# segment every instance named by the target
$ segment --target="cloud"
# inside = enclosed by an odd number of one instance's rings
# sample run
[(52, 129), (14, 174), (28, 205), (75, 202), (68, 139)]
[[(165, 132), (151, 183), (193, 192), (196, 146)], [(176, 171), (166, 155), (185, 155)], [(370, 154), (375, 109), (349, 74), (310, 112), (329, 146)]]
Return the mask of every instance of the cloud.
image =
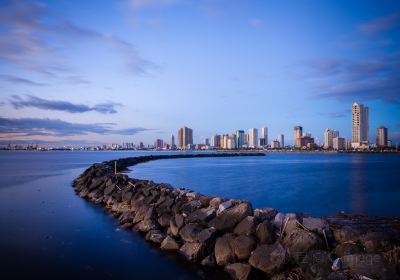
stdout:
[(305, 63), (306, 67), (305, 74), (313, 83), (313, 96), (324, 98), (335, 98), (342, 101), (369, 99), (370, 100), (382, 100), (389, 103), (400, 103), (400, 53), (395, 54), (389, 54), (371, 59), (360, 59), (337, 57), (322, 57)]
[(254, 28), (259, 28), (264, 27), (265, 23), (265, 21), (261, 19), (255, 18), (250, 20), (249, 21), (249, 25)]
[(127, 2), (130, 7), (135, 10), (140, 10), (152, 8), (157, 8), (174, 5), (180, 2), (179, 0), (128, 0)]
[(349, 116), (351, 112), (349, 111), (351, 110), (342, 110), (344, 111), (336, 112), (330, 112), (318, 113), (318, 115), (325, 116), (329, 118), (335, 119), (340, 118), (344, 118)]
[(11, 105), (16, 109), (30, 107), (47, 110), (62, 111), (73, 113), (82, 113), (94, 111), (103, 114), (113, 114), (117, 113), (116, 107), (123, 106), (117, 103), (111, 102), (99, 104), (92, 106), (81, 104), (75, 104), (70, 102), (57, 100), (48, 100), (37, 97), (31, 95), (27, 95), (24, 99), (18, 96), (13, 95), (10, 101)]
[(399, 27), (400, 25), (400, 12), (396, 12), (373, 20), (369, 22), (363, 24), (358, 27), (358, 30), (362, 33), (369, 35), (371, 35), (380, 34), (385, 32)]
[(31, 86), (45, 86), (48, 84), (42, 83), (40, 83), (27, 79), (11, 75), (0, 74), (0, 79), (7, 82), (17, 84), (19, 84)]
[(38, 3), (19, 0), (12, 1), (1, 1), (0, 6), (0, 63), (9, 64), (25, 70), (31, 71), (56, 78), (61, 78), (73, 72), (71, 68), (68, 64), (68, 60), (63, 53), (65, 49), (85, 40), (111, 47), (116, 52), (121, 55), (122, 61), (127, 64), (128, 68), (135, 74), (143, 74), (155, 68), (153, 63), (141, 57), (134, 45), (116, 36), (108, 35), (86, 28), (77, 25), (60, 16), (59, 14), (53, 14), (46, 5)]
[(33, 136), (51, 136), (60, 137), (91, 134), (108, 135), (133, 135), (137, 133), (150, 130), (149, 129), (138, 127), (122, 129), (116, 129), (114, 123), (100, 123), (90, 124), (72, 123), (57, 119), (50, 119), (46, 118), (42, 119), (38, 118), (8, 118), (0, 117), (0, 134), (6, 134), (6, 136), (12, 135), (20, 137)]

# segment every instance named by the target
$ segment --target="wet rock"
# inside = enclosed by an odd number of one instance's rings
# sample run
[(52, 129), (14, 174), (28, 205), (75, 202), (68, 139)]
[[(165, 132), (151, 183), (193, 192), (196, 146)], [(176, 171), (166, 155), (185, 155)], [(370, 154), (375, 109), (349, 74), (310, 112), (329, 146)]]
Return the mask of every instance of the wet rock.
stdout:
[(248, 236), (240, 235), (233, 240), (232, 246), (235, 254), (238, 260), (242, 261), (248, 259), (251, 253), (254, 249), (256, 245), (256, 243), (254, 239)]
[(235, 255), (233, 247), (234, 235), (230, 233), (228, 233), (220, 237), (216, 240), (214, 251), (215, 258), (218, 265), (223, 266), (227, 264), (235, 261)]
[(184, 241), (188, 242), (192, 242), (197, 241), (197, 237), (199, 233), (203, 230), (203, 227), (197, 224), (193, 223), (189, 224), (187, 224), (184, 226), (182, 228), (179, 232), (179, 234)]
[[(154, 208), (149, 208), (148, 206), (144, 205), (142, 205), (137, 211), (134, 218), (133, 219), (132, 223), (135, 224), (144, 220), (146, 216), (152, 215), (153, 209)], [(150, 212), (152, 213), (149, 213)]]
[(232, 229), (240, 222), (246, 217), (252, 215), (252, 209), (251, 204), (247, 203), (246, 201), (224, 211), (212, 220), (209, 222), (209, 226), (217, 229), (223, 231), (227, 230)]
[(151, 230), (146, 234), (145, 239), (154, 243), (160, 244), (165, 238), (165, 234), (163, 233), (159, 230)]
[(249, 236), (255, 233), (256, 224), (255, 221), (255, 217), (251, 216), (249, 216), (245, 218), (235, 227), (234, 232), (237, 235), (244, 235)]
[(251, 255), (249, 260), (249, 264), (254, 267), (270, 275), (274, 274), (282, 270), (288, 260), (288, 255), (286, 250), (280, 243), (276, 243), (271, 245), (259, 245)]
[(225, 266), (225, 271), (230, 275), (232, 279), (239, 280), (246, 280), (250, 278), (251, 268), (251, 267), (249, 264), (245, 263), (232, 263), (234, 264), (229, 264)]
[(258, 239), (260, 244), (273, 244), (275, 241), (275, 235), (273, 226), (270, 221), (266, 220), (265, 220), (257, 226), (256, 232), (256, 236)]
[(308, 229), (314, 232), (321, 234), (323, 234), (323, 231), (328, 232), (329, 230), (329, 225), (326, 220), (319, 218), (308, 217), (304, 217), (303, 220), (302, 224)]
[(166, 236), (164, 240), (162, 242), (160, 248), (164, 250), (176, 251), (179, 250), (180, 247), (177, 241), (173, 238), (169, 236)]
[(338, 244), (334, 250), (335, 255), (339, 257), (346, 256), (344, 255), (349, 255), (363, 253), (364, 251), (362, 247), (362, 246), (357, 243), (353, 242), (347, 242), (339, 244)]
[(213, 254), (211, 254), (207, 256), (201, 261), (201, 265), (204, 266), (210, 267), (214, 267), (216, 264), (215, 258)]
[(204, 257), (204, 252), (205, 252), (203, 243), (198, 242), (185, 242), (183, 246), (179, 249), (179, 253), (183, 255), (188, 261), (195, 262), (199, 260)]
[(300, 229), (296, 229), (289, 234), (284, 239), (283, 243), (285, 247), (287, 247), (292, 257), (297, 258), (303, 254), (313, 250), (323, 250), (325, 245), (323, 240), (319, 236), (314, 233), (304, 230)]
[(216, 210), (212, 208), (201, 208), (189, 214), (186, 220), (189, 223), (193, 223), (195, 222), (205, 225), (216, 216)]
[(277, 213), (277, 210), (273, 208), (258, 208), (254, 210), (254, 217), (255, 217), (257, 221), (261, 222), (265, 220), (273, 220)]
[(147, 231), (158, 229), (158, 225), (154, 220), (150, 219), (146, 219), (142, 221), (135, 225), (135, 229), (141, 232), (149, 232)]
[(211, 207), (215, 209), (218, 209), (219, 205), (221, 204), (222, 200), (220, 197), (215, 197), (211, 199), (209, 205)]
[(228, 209), (233, 206), (233, 204), (231, 200), (229, 200), (224, 202), (223, 202), (219, 204), (217, 212), (217, 216), (218, 215), (227, 209)]
[(87, 197), (89, 192), (89, 190), (87, 189), (83, 189), (79, 194), (80, 197), (83, 198)]
[(326, 279), (331, 272), (332, 259), (329, 252), (324, 251), (312, 251), (307, 253), (300, 263), (300, 267), (304, 277), (311, 280), (316, 279)]

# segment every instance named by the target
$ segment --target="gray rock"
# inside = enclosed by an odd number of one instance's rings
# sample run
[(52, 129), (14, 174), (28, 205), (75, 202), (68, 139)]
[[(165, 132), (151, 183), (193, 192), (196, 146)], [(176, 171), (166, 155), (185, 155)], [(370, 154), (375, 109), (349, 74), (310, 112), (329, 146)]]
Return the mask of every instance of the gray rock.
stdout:
[(126, 211), (122, 213), (118, 219), (120, 224), (132, 223), (133, 217), (134, 215), (132, 211)]
[(192, 223), (196, 222), (201, 224), (203, 225), (207, 225), (208, 222), (216, 216), (216, 210), (213, 208), (201, 208), (189, 214), (186, 220), (188, 223)]
[(104, 190), (104, 195), (109, 195), (113, 192), (116, 187), (115, 188), (115, 184), (111, 184), (113, 185), (107, 186)]
[(216, 240), (214, 251), (215, 258), (218, 265), (223, 266), (231, 262), (235, 262), (235, 255), (233, 247), (234, 235), (230, 233), (227, 233), (221, 237)]
[(223, 200), (219, 197), (214, 197), (214, 198), (210, 200), (209, 205), (211, 207), (215, 209), (218, 209), (219, 206), (222, 201)]
[(255, 217), (251, 216), (249, 216), (245, 218), (235, 227), (234, 232), (237, 235), (244, 235), (249, 236), (255, 233), (256, 224), (255, 221)]
[(265, 220), (257, 226), (256, 232), (256, 236), (258, 239), (260, 244), (273, 244), (275, 241), (275, 235), (273, 226), (270, 221), (266, 220)]
[(154, 221), (151, 219), (146, 219), (142, 221), (135, 225), (135, 229), (141, 232), (149, 232), (147, 231), (158, 229), (158, 224)]
[(232, 263), (234, 264), (229, 264), (225, 266), (225, 271), (230, 275), (232, 279), (239, 280), (246, 280), (250, 278), (251, 268), (251, 267), (249, 264), (245, 263)]
[(276, 228), (280, 229), (283, 225), (284, 220), (285, 218), (285, 214), (281, 213), (277, 213), (275, 217), (274, 216), (274, 220), (273, 223)]
[(197, 238), (198, 234), (204, 229), (200, 225), (193, 223), (189, 224), (186, 224), (179, 232), (180, 237), (185, 241), (188, 242), (193, 242), (197, 241)]
[(209, 222), (209, 226), (217, 229), (223, 231), (232, 229), (247, 216), (251, 216), (253, 211), (252, 210), (251, 204), (247, 203), (246, 201), (224, 211), (212, 220)]
[(280, 243), (276, 243), (271, 245), (261, 245), (256, 248), (251, 255), (249, 260), (249, 264), (254, 267), (270, 275), (274, 274), (282, 270), (288, 260), (288, 255), (286, 250)]
[(205, 244), (208, 248), (209, 247), (212, 245), (214, 245), (214, 241), (215, 241), (218, 235), (217, 230), (214, 228), (204, 228), (197, 236), (197, 241), (198, 241)]
[(338, 259), (335, 259), (331, 267), (332, 271), (334, 271), (334, 272), (342, 270), (342, 262), (340, 258), (336, 258)]
[(202, 206), (201, 202), (198, 200), (194, 200), (183, 204), (180, 208), (181, 212), (187, 215), (195, 211), (196, 210), (201, 208)]
[(160, 244), (165, 238), (165, 234), (163, 233), (159, 230), (151, 230), (146, 234), (145, 239), (154, 243)]
[(166, 236), (164, 240), (162, 242), (160, 248), (164, 250), (176, 251), (179, 250), (180, 247), (177, 241), (173, 238), (169, 236)]
[(296, 229), (284, 238), (283, 243), (286, 248), (288, 248), (291, 256), (300, 260), (299, 256), (303, 255), (303, 254), (313, 250), (323, 250), (325, 245), (323, 240), (319, 236), (314, 233), (304, 230), (300, 229)]
[(159, 220), (157, 220), (161, 227), (168, 227), (170, 224), (171, 218), (172, 220), (172, 215), (168, 213), (165, 213), (161, 215), (158, 219)]
[(304, 217), (303, 220), (303, 225), (308, 229), (314, 232), (322, 234), (324, 232), (322, 231), (328, 232), (329, 230), (329, 225), (326, 220), (319, 218), (308, 217)]
[(217, 212), (217, 215), (221, 214), (221, 213), (227, 209), (228, 209), (233, 206), (233, 204), (231, 200), (229, 200), (219, 204)]
[(183, 246), (179, 249), (179, 253), (183, 255), (187, 260), (192, 262), (196, 262), (202, 258), (204, 257), (205, 250), (203, 244), (199, 242), (185, 242)]
[(273, 220), (277, 213), (277, 210), (273, 208), (258, 208), (254, 210), (254, 217), (260, 222), (264, 221), (265, 220)]
[(248, 236), (240, 235), (234, 239), (232, 244), (234, 251), (235, 254), (238, 260), (242, 261), (248, 259), (251, 253), (254, 249), (256, 246), (256, 241), (252, 238)]

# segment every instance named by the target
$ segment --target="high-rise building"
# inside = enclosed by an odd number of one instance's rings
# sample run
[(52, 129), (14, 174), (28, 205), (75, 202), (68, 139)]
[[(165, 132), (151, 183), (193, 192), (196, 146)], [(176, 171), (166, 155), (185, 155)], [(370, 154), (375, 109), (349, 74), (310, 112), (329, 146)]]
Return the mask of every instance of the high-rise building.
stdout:
[(344, 150), (345, 148), (345, 139), (343, 138), (341, 138), (337, 136), (338, 137), (334, 137), (332, 140), (333, 149), (338, 150)]
[(257, 148), (258, 146), (258, 129), (256, 128), (251, 128), (249, 131), (249, 147), (252, 148)]
[(236, 135), (234, 134), (230, 134), (232, 135), (226, 135), (225, 140), (226, 138), (225, 148), (228, 149), (235, 149), (236, 147)]
[(284, 142), (284, 134), (280, 134), (279, 137), (280, 147), (283, 148), (285, 147)]
[(369, 114), (368, 107), (367, 107), (360, 103), (355, 102), (352, 107), (352, 145), (355, 149), (356, 148), (360, 146), (368, 145), (369, 123)]
[(267, 127), (263, 127), (261, 130), (261, 138), (264, 139), (264, 145), (268, 145), (268, 129)]
[(241, 149), (245, 144), (245, 134), (243, 130), (237, 130), (236, 133), (236, 148), (237, 148)]
[(279, 149), (280, 147), (280, 143), (279, 141), (275, 139), (276, 140), (272, 140), (271, 143), (271, 149)]
[(185, 126), (185, 127), (179, 129), (178, 132), (178, 148), (181, 149), (186, 149), (188, 146), (193, 144), (193, 131), (192, 129)]
[(249, 142), (250, 138), (249, 133), (245, 133), (245, 145), (248, 146), (249, 146)]
[(171, 134), (169, 144), (170, 144), (170, 148), (173, 149), (175, 146), (175, 138), (173, 134)]
[(329, 149), (333, 148), (333, 140), (335, 137), (339, 137), (339, 132), (337, 130), (333, 130), (328, 128), (326, 128), (324, 132), (324, 147), (325, 149)]
[(208, 138), (205, 139), (205, 144), (206, 146), (210, 146), (210, 139)]
[(377, 146), (380, 147), (384, 147), (388, 146), (388, 130), (386, 127), (382, 126), (381, 126), (377, 128), (376, 143)]
[(220, 140), (221, 136), (216, 134), (217, 135), (214, 135), (211, 139), (211, 147), (216, 148), (220, 148)]
[(259, 138), (258, 141), (258, 146), (261, 147), (262, 147), (266, 146), (265, 139), (263, 138)]
[(161, 139), (157, 139), (154, 144), (155, 148), (160, 149), (164, 148), (163, 147), (163, 140)]
[(300, 126), (295, 126), (294, 129), (294, 147), (297, 148), (301, 148), (301, 139), (303, 132), (303, 128)]

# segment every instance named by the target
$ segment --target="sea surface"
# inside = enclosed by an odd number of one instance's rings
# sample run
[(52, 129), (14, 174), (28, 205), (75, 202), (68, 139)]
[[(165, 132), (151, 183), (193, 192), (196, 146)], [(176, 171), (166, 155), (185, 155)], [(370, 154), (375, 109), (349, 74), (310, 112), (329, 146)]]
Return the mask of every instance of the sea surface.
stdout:
[[(75, 195), (71, 181), (93, 163), (117, 158), (150, 154), (145, 152), (81, 152), (59, 151), (50, 152), (0, 151), (0, 263), (2, 279), (198, 279), (201, 274), (197, 268), (178, 261), (175, 255), (162, 252), (148, 243), (137, 233), (121, 229), (114, 218), (109, 216), (105, 210), (89, 203)], [(383, 154), (269, 154), (265, 157), (203, 158), (160, 160), (133, 166), (129, 174), (133, 177), (151, 179), (157, 182), (169, 183), (176, 187), (186, 187), (204, 194), (250, 200), (254, 207), (274, 207), (283, 212), (303, 212), (314, 215), (327, 215), (340, 211), (362, 214), (400, 216), (400, 155)]]

